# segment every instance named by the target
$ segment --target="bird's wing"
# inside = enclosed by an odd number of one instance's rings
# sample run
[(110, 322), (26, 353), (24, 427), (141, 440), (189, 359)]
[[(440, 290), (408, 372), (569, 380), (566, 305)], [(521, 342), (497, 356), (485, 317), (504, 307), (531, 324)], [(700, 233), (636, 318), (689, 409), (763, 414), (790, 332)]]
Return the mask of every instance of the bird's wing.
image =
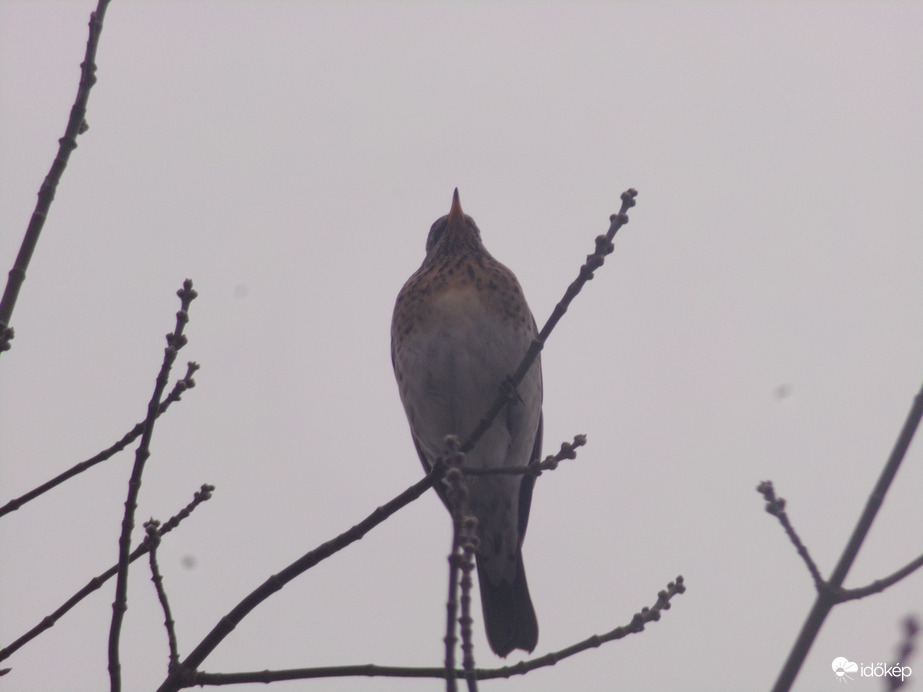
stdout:
[[(524, 474), (520, 485), (519, 504), (519, 545), (521, 546), (523, 542), (529, 518), (532, 496), (536, 476), (529, 474)], [(540, 460), (543, 434), (543, 414), (540, 414), (539, 423), (537, 428), (535, 441), (530, 458), (530, 462)]]

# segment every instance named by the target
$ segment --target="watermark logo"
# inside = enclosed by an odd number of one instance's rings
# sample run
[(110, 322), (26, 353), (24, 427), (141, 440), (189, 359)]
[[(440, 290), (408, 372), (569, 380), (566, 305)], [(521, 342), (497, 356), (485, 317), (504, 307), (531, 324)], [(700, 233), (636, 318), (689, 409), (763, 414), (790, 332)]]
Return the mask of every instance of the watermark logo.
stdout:
[(867, 664), (853, 662), (844, 657), (837, 657), (832, 662), (831, 667), (839, 682), (848, 683), (857, 677), (868, 678), (880, 678), (887, 677), (900, 678), (902, 682), (913, 673), (909, 666), (902, 666), (898, 664), (891, 665), (884, 663)]
[(836, 657), (832, 663), (832, 668), (838, 679), (838, 682), (843, 682), (845, 683), (854, 679), (854, 678), (851, 674), (857, 673), (859, 666), (854, 662), (852, 662), (843, 657)]

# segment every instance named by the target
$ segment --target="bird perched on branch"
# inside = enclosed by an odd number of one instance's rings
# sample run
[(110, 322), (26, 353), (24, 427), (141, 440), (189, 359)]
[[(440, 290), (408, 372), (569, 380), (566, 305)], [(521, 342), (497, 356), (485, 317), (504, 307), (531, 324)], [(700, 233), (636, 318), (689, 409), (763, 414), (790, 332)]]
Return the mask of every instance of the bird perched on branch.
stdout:
[[(424, 263), (408, 280), (398, 295), (392, 321), (392, 361), (401, 399), (408, 418), (415, 447), (427, 472), (438, 457), (445, 454), (445, 438), (452, 433), (464, 441), (487, 411), (511, 373), (515, 371), (538, 331), (516, 276), (486, 251), (474, 220), (463, 213), (456, 188), (449, 214), (435, 221), (428, 234)], [(537, 644), (538, 626), (527, 585), (521, 551), (528, 519), (535, 476), (527, 474), (468, 475), (467, 479), (469, 511), (478, 519), (476, 559), (484, 620), (489, 644), (494, 652), (504, 657), (516, 648), (531, 652)], [(493, 469), (524, 466), (540, 457), (542, 437), (542, 368), (538, 358), (491, 426), (464, 459), (465, 467)], [(436, 486), (445, 503), (445, 487)]]

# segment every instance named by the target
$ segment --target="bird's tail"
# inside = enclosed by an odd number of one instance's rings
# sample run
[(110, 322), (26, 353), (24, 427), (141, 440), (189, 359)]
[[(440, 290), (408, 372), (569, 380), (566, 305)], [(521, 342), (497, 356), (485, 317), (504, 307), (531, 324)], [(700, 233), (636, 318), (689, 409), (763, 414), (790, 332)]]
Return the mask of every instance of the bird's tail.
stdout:
[(530, 653), (536, 647), (538, 638), (538, 624), (529, 593), (521, 553), (517, 557), (515, 577), (512, 582), (503, 580), (493, 583), (483, 566), (483, 560), (478, 556), (477, 563), (483, 614), (488, 641), (492, 650), (501, 657), (506, 657), (513, 649), (521, 649)]

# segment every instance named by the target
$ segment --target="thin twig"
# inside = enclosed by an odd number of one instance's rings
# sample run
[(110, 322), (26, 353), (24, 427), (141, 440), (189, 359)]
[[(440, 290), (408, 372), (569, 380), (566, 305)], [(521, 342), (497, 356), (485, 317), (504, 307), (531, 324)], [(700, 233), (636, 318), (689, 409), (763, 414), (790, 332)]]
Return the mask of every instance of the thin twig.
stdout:
[[(456, 634), (458, 602), (458, 584), (460, 569), (460, 546), (459, 548), (461, 518), (457, 512), (453, 512), (453, 530), (451, 551), (448, 559), (449, 573), (448, 594), (446, 608), (446, 633), (444, 639), (445, 654), (444, 659), (444, 664), (446, 671), (446, 692), (456, 692), (457, 688), (456, 682), (454, 657), (457, 639)], [(458, 496), (459, 492), (467, 492), (460, 471), (452, 466), (453, 460), (451, 460), (446, 475), (446, 482), (448, 486), (447, 497), (450, 503), (455, 504), (459, 502)], [(452, 435), (457, 452), (458, 439)]]
[(915, 648), (917, 635), (921, 629), (915, 616), (909, 614), (904, 620), (902, 624), (904, 632), (902, 640), (899, 645), (894, 664), (888, 669), (900, 668), (900, 676), (894, 675), (884, 675), (885, 691), (894, 692), (905, 685), (911, 674), (911, 669), (908, 665)]
[(819, 592), (827, 586), (815, 563), (790, 522), (785, 511), (785, 500), (776, 496), (773, 485), (771, 481), (763, 481), (757, 487), (757, 491), (761, 493), (766, 501), (766, 511), (777, 518), (805, 563), (815, 583), (815, 587)]
[(667, 588), (659, 592), (657, 600), (651, 608), (645, 607), (639, 612), (635, 614), (629, 624), (616, 628), (602, 635), (594, 635), (578, 643), (564, 649), (533, 659), (521, 662), (501, 670), (507, 670), (517, 674), (524, 673), (537, 668), (555, 664), (564, 659), (591, 648), (596, 648), (603, 644), (621, 639), (633, 634), (642, 632), (648, 623), (660, 621), (662, 611), (670, 609), (672, 599), (675, 595), (684, 593), (686, 589), (683, 576), (679, 575), (676, 580), (668, 583)]
[(923, 555), (919, 556), (903, 567), (886, 577), (878, 579), (863, 587), (849, 589), (833, 587), (824, 580), (819, 571), (789, 520), (785, 511), (785, 500), (776, 496), (772, 481), (763, 481), (757, 488), (766, 501), (766, 511), (777, 518), (804, 561), (814, 580), (817, 591), (828, 591), (835, 603), (859, 599), (882, 591), (913, 573), (916, 570), (923, 566)]
[(467, 476), (511, 475), (522, 474), (540, 475), (543, 471), (556, 469), (560, 461), (567, 459), (576, 459), (576, 449), (587, 444), (587, 435), (577, 434), (571, 443), (563, 442), (558, 452), (540, 461), (533, 461), (526, 465), (500, 468), (460, 467), (461, 471)]
[(908, 576), (923, 565), (923, 555), (920, 555), (903, 567), (886, 577), (878, 579), (863, 587), (848, 589), (840, 589), (837, 593), (837, 602), (841, 602), (858, 599), (874, 594), (879, 593), (894, 584)]
[[(457, 688), (454, 653), (457, 641), (455, 636), (456, 624), (460, 624), (463, 656), (463, 668), (469, 692), (477, 692), (477, 681), (470, 673), (475, 669), (471, 610), (472, 568), (478, 542), (477, 531), (478, 519), (469, 512), (469, 493), (461, 467), (466, 456), (459, 451), (459, 441), (456, 435), (448, 435), (446, 439), (446, 499), (453, 521), (452, 549), (449, 559), (449, 586), (445, 646), (446, 650), (445, 663), (447, 692), (454, 692)], [(457, 618), (459, 602), (461, 613)], [(461, 594), (459, 599), (459, 585)]]
[(446, 692), (457, 692), (457, 683), (455, 671), (455, 653), (457, 641), (456, 630), (458, 622), (458, 586), (461, 568), (461, 556), (462, 527), (464, 520), (463, 508), (467, 503), (468, 492), (463, 476), (458, 467), (464, 461), (464, 455), (459, 450), (459, 441), (456, 435), (448, 435), (445, 440), (447, 452), (445, 459), (447, 469), (445, 474), (446, 498), (453, 521), (452, 543), (448, 561), (449, 569), (448, 590), (446, 608), (446, 633), (444, 639), (444, 663), (446, 674)]
[[(282, 670), (269, 670), (233, 673), (216, 673), (196, 672), (185, 681), (183, 687), (253, 683), (267, 683), (276, 681), (336, 677), (390, 677), (413, 678), (445, 678), (448, 672), (442, 667), (417, 668), (366, 664), (349, 666), (336, 666)], [(536, 669), (554, 665), (560, 661), (583, 651), (643, 631), (647, 623), (659, 621), (662, 612), (670, 608), (672, 597), (685, 592), (684, 580), (680, 575), (675, 582), (670, 582), (665, 590), (660, 592), (654, 605), (635, 614), (628, 624), (601, 635), (595, 635), (562, 650), (500, 668), (477, 669), (471, 672), (479, 680), (509, 678), (515, 675), (522, 675)], [(465, 676), (467, 671), (456, 670), (454, 675)]]
[(267, 580), (248, 595), (217, 623), (189, 655), (185, 658), (159, 687), (158, 692), (176, 691), (186, 686), (199, 665), (248, 614), (262, 602), (281, 589), (289, 582), (315, 565), (363, 537), (368, 532), (405, 506), (422, 495), (444, 476), (444, 464), (438, 459), (429, 474), (384, 505), (377, 508), (361, 522), (342, 534), (310, 551)]
[(636, 190), (630, 189), (622, 193), (620, 211), (610, 217), (610, 226), (606, 234), (596, 237), (596, 250), (587, 257), (586, 263), (580, 268), (578, 276), (569, 286), (536, 338), (532, 342), (516, 371), (505, 381), (493, 403), (461, 447), (462, 453), (468, 453), (491, 426), (493, 421), (509, 400), (543, 349), (545, 343), (553, 330), (565, 313), (573, 299), (579, 294), (585, 283), (593, 278), (595, 270), (603, 265), (605, 257), (615, 249), (612, 242), (617, 231), (629, 221), (627, 211), (635, 205)]
[[(75, 465), (61, 474), (21, 496), (10, 501), (0, 509), (0, 517), (18, 509), (23, 505), (78, 474), (101, 462), (110, 458), (122, 450), (141, 435), (144, 425), (143, 421), (137, 424), (116, 443), (88, 459)], [(180, 401), (183, 393), (195, 386), (195, 381), (192, 376), (199, 369), (199, 365), (193, 362), (188, 362), (186, 376), (176, 382), (172, 391), (160, 404), (158, 411), (158, 417), (164, 413), (173, 402)]]
[(773, 688), (773, 692), (788, 692), (796, 677), (815, 639), (831, 609), (837, 602), (837, 595), (864, 541), (891, 484), (898, 471), (923, 415), (923, 385), (914, 400), (898, 438), (847, 544), (825, 588), (819, 592), (812, 608), (796, 640)]
[(119, 542), (119, 555), (115, 597), (109, 635), (108, 662), (111, 692), (121, 692), (121, 669), (119, 657), (119, 645), (121, 629), (127, 605), (127, 594), (131, 536), (145, 462), (150, 455), (150, 444), (160, 402), (169, 379), (169, 373), (180, 349), (185, 345), (187, 340), (183, 332), (189, 319), (188, 308), (197, 295), (192, 286), (192, 281), (187, 279), (177, 294), (181, 301), (181, 308), (176, 314), (176, 324), (173, 332), (166, 335), (167, 345), (160, 371), (156, 379), (154, 391), (148, 405), (148, 412), (129, 482)]
[(179, 660), (174, 622), (157, 560), (157, 549), (160, 543), (160, 536), (159, 532), (160, 522), (151, 518), (144, 526), (147, 538), (150, 542), (149, 561), (153, 583), (160, 603), (163, 610), (165, 619), (164, 623), (167, 632), (169, 651), (168, 673), (177, 665)]
[[(87, 596), (100, 588), (104, 583), (117, 574), (118, 570), (118, 563), (92, 579), (56, 610), (44, 618), (34, 627), (7, 646), (0, 649), (0, 660), (6, 659), (16, 651), (43, 632), (55, 625), (63, 616)], [(161, 526), (158, 532), (161, 537), (175, 528), (194, 511), (198, 505), (210, 499), (215, 486), (203, 484), (190, 503), (179, 512)], [(150, 545), (146, 536), (139, 545), (131, 554), (129, 560), (133, 562), (149, 552)]]
[(56, 156), (38, 194), (38, 199), (13, 267), (10, 271), (8, 279), (0, 304), (0, 353), (9, 349), (14, 333), (9, 323), (32, 256), (37, 244), (57, 188), (72, 152), (77, 146), (77, 137), (88, 129), (85, 118), (90, 91), (96, 81), (96, 67), (95, 60), (105, 14), (110, 0), (99, 0), (96, 10), (90, 14), (89, 33), (84, 60), (81, 64), (81, 76), (76, 98), (71, 110), (64, 136), (59, 141), (59, 148)]
[(467, 515), (463, 523), (461, 541), (461, 564), (462, 576), (460, 584), (461, 588), (461, 615), (459, 621), (461, 626), (463, 661), (463, 666), (469, 692), (477, 692), (477, 678), (475, 674), (476, 666), (473, 641), (473, 618), (471, 614), (471, 593), (473, 585), (472, 574), (475, 564), (475, 554), (477, 549), (478, 541), (476, 534), (477, 526), (477, 519), (472, 515)]

